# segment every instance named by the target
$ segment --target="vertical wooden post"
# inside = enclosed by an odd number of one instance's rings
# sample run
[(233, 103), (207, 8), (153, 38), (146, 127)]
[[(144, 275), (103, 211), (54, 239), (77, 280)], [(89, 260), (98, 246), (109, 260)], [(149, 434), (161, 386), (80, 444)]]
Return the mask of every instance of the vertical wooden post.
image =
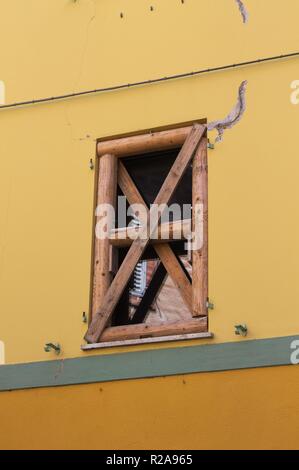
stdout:
[[(208, 303), (208, 171), (207, 148), (207, 138), (203, 138), (199, 147), (193, 160), (192, 202), (193, 210), (192, 218), (193, 244), (196, 243), (196, 248), (192, 250), (192, 287), (193, 309), (193, 317), (207, 316), (208, 312), (207, 301)], [(200, 240), (203, 242), (201, 247), (197, 245)]]
[[(92, 308), (92, 317), (99, 311), (102, 301), (110, 286), (112, 280), (111, 265), (111, 255), (108, 228), (109, 223), (107, 224), (107, 236), (100, 238), (96, 235), (95, 238), (94, 261), (93, 303)], [(102, 205), (109, 204), (115, 209), (116, 204), (117, 184), (117, 167), (118, 163), (116, 157), (113, 155), (107, 154), (100, 157), (99, 166), (98, 188), (97, 195), (97, 221), (100, 221), (99, 214), (103, 215), (103, 210), (100, 209)], [(108, 220), (110, 215), (108, 212), (104, 212)]]

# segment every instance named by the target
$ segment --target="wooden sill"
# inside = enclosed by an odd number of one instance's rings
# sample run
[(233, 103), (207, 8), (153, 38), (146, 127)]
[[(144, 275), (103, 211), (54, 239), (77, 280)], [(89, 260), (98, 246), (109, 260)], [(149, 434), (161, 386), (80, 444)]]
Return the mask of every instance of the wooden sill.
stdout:
[(170, 342), (190, 340), (201, 339), (211, 339), (214, 337), (213, 333), (206, 332), (204, 333), (197, 333), (185, 334), (169, 336), (149, 338), (124, 340), (120, 341), (103, 342), (99, 343), (83, 345), (81, 347), (82, 351), (88, 351), (98, 349), (118, 347), (139, 345), (160, 343), (165, 342)]

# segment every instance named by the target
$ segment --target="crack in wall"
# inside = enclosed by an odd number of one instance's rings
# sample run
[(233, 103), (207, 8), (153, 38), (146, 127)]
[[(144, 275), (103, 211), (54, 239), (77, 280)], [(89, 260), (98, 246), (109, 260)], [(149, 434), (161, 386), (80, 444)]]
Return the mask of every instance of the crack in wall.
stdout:
[(86, 53), (88, 45), (89, 39), (89, 35), (90, 27), (93, 21), (95, 20), (96, 16), (96, 5), (95, 0), (90, 0), (93, 6), (93, 11), (90, 17), (86, 26), (86, 31), (85, 35), (86, 35), (80, 62), (78, 74), (78, 77), (75, 84), (75, 88), (78, 86), (82, 73), (83, 66)]
[(217, 138), (216, 138), (215, 142), (221, 142), (223, 139), (223, 135), (226, 129), (230, 129), (236, 125), (241, 119), (246, 109), (246, 99), (245, 94), (248, 81), (243, 81), (239, 88), (238, 95), (238, 99), (236, 105), (228, 115), (227, 117), (221, 120), (214, 121), (208, 124), (208, 131), (217, 130), (218, 134)]
[(243, 19), (243, 23), (247, 23), (249, 18), (249, 14), (248, 11), (245, 6), (242, 0), (235, 0), (238, 6), (241, 13)]

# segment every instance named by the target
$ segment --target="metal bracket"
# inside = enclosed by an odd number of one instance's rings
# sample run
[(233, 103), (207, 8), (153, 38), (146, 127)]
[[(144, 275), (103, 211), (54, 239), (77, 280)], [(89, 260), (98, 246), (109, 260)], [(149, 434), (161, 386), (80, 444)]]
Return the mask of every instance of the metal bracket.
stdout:
[(242, 325), (235, 325), (235, 333), (236, 335), (246, 337), (248, 333), (248, 330), (247, 325), (243, 324), (244, 325), (240, 324)]
[(53, 349), (57, 355), (61, 353), (61, 347), (59, 343), (46, 343), (44, 347), (44, 351), (47, 352), (47, 353), (52, 351)]

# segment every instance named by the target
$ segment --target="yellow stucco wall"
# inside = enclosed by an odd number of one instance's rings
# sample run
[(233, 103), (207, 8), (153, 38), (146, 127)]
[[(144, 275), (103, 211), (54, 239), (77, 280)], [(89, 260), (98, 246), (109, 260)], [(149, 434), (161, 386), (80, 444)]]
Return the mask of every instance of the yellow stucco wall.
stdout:
[[(298, 58), (130, 90), (19, 109), (1, 111), (0, 168), (0, 308), (1, 322), (0, 339), (5, 342), (7, 363), (48, 359), (42, 345), (50, 339), (62, 343), (64, 357), (79, 356), (85, 326), (81, 322), (82, 312), (88, 310), (89, 300), (94, 173), (89, 169), (89, 160), (95, 155), (95, 140), (100, 137), (202, 118), (223, 118), (235, 103), (237, 89), (243, 78), (248, 80), (248, 108), (243, 120), (210, 155), (210, 295), (217, 308), (210, 316), (210, 328), (215, 334), (215, 343), (235, 340), (233, 325), (245, 321), (250, 329), (250, 338), (264, 338), (297, 333), (299, 300), (296, 292), (299, 270), (297, 181), (299, 166), (296, 138), (299, 121), (299, 107), (290, 104), (290, 83), (298, 77)], [(6, 86), (6, 103), (144, 79), (294, 51), (298, 42), (297, 20), (299, 8), (297, 0), (288, 0), (288, 8), (279, 2), (247, 0), (251, 21), (244, 27), (234, 0), (187, 1), (157, 0), (152, 13), (149, 1), (63, 0), (2, 1), (1, 50), (1, 78)]]
[(0, 449), (188, 449), (297, 449), (299, 428), (298, 416), (299, 408), (298, 402), (299, 384), (297, 366), (279, 368), (258, 369), (210, 374), (193, 375), (103, 384), (10, 392), (1, 394), (0, 401), (1, 430)]

